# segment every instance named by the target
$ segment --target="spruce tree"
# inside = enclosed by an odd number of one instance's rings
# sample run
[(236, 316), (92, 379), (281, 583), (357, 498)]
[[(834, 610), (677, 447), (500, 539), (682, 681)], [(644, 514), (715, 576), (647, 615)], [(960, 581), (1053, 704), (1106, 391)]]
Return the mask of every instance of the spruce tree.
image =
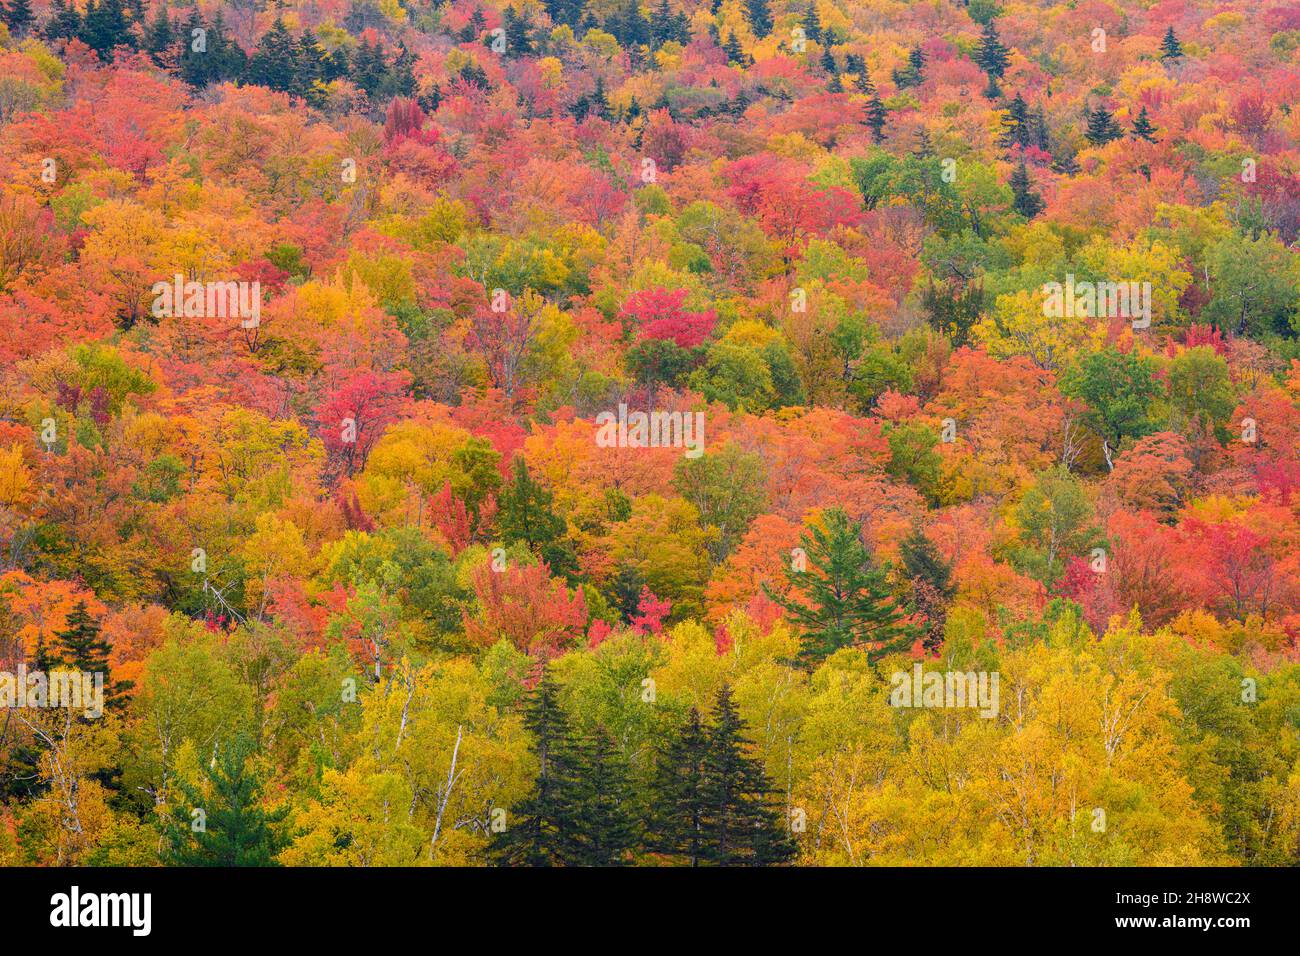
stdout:
[[(372, 46), (364, 36), (359, 42), (352, 60), (352, 71), (350, 79), (370, 97), (374, 97), (378, 92), (383, 81), (386, 68), (381, 49), (377, 44)], [(467, 73), (471, 68), (477, 68), (477, 64), (471, 63), (463, 67), (461, 73), (469, 81)]]
[(595, 734), (578, 748), (574, 785), (573, 828), (567, 862), (571, 865), (594, 866), (618, 866), (630, 863), (630, 855), (641, 843), (641, 818), (627, 765), (609, 734), (599, 727)]
[[(288, 841), (282, 827), (287, 815), (288, 806), (269, 812), (262, 805), (262, 783), (253, 766), (254, 747), (249, 739), (241, 735), (219, 749), (213, 761), (203, 767), (208, 791), (206, 795), (180, 777), (176, 782), (183, 799), (174, 806), (166, 831), (167, 843), (165, 858), (168, 865), (191, 867), (277, 867), (275, 857)], [(195, 828), (196, 819), (202, 822), (200, 830)], [(194, 810), (201, 811), (201, 816), (195, 817)]]
[(167, 6), (161, 3), (156, 10), (154, 16), (145, 33), (144, 48), (154, 63), (161, 68), (173, 69), (178, 65), (175, 57), (176, 33)]
[(0, 10), (3, 14), (3, 20), (8, 27), (11, 35), (19, 38), (26, 35), (34, 19), (30, 0), (10, 0), (7, 4), (0, 5)]
[(1176, 36), (1172, 27), (1173, 26), (1169, 26), (1162, 40), (1161, 47), (1161, 60), (1170, 60), (1179, 58), (1184, 55), (1180, 42)]
[(651, 12), (649, 23), (650, 42), (653, 48), (657, 49), (667, 42), (677, 42), (685, 45), (690, 39), (689, 22), (683, 12), (674, 13), (670, 10), (667, 0), (659, 0), (659, 4)]
[(576, 741), (567, 716), (559, 702), (557, 686), (547, 669), (543, 669), (539, 682), (530, 694), (524, 710), (524, 723), (533, 736), (539, 770), (533, 792), (510, 811), (504, 830), (497, 834), (491, 853), (496, 862), (507, 865), (547, 866), (569, 864), (580, 856), (574, 817), (578, 796)]
[(498, 528), (505, 543), (521, 542), (546, 562), (554, 573), (572, 579), (578, 569), (575, 551), (567, 536), (567, 525), (564, 519), (555, 513), (553, 506), (554, 494), (532, 478), (522, 455), (515, 458), (514, 472), (510, 483), (503, 488), (498, 497)]
[(1003, 129), (999, 138), (999, 145), (1005, 149), (1009, 149), (1016, 146), (1025, 147), (1029, 145), (1029, 114), (1027, 104), (1018, 92), (1015, 97), (1008, 103), (1005, 116), (1003, 120)]
[(821, 68), (826, 75), (833, 76), (839, 74), (839, 68), (829, 45), (824, 47), (820, 61)]
[[(214, 81), (221, 82), (241, 80), (247, 70), (249, 57), (242, 47), (227, 33), (222, 9), (218, 8), (214, 15), (208, 39), (208, 47), (213, 56), (212, 72)], [(342, 57), (343, 70), (346, 71), (346, 52), (343, 47), (336, 51), (336, 56)], [(332, 78), (337, 78), (343, 75), (342, 70)]]
[[(381, 89), (382, 97), (388, 99), (398, 96), (410, 98), (414, 96), (418, 86), (414, 71), (416, 57), (406, 46), (404, 42), (399, 41), (397, 51), (391, 64), (387, 69)], [(524, 33), (532, 33), (531, 21), (525, 20)]]
[(864, 67), (858, 74), (855, 83), (857, 90), (868, 97), (865, 113), (865, 124), (871, 129), (874, 142), (881, 143), (884, 139), (884, 129), (887, 117), (888, 111), (881, 100), (875, 87)]
[(1013, 205), (1017, 212), (1029, 219), (1033, 218), (1043, 209), (1045, 204), (1040, 195), (1032, 190), (1032, 186), (1025, 162), (1021, 161), (1009, 180), (1009, 185), (1013, 194)]
[(729, 64), (734, 64), (743, 67), (747, 64), (747, 57), (734, 31), (728, 37), (723, 47), (724, 51), (726, 52)]
[(889, 565), (877, 565), (843, 510), (836, 507), (825, 512), (824, 527), (815, 527), (801, 536), (801, 546), (807, 561), (806, 571), (787, 566), (785, 573), (790, 592), (780, 595), (764, 584), (767, 595), (787, 612), (792, 622), (803, 632), (802, 657), (814, 663), (845, 646), (880, 644), (870, 652), (873, 658), (906, 647), (912, 641), (913, 629), (903, 621), (905, 616), (888, 585)]
[(50, 19), (46, 22), (43, 32), (44, 37), (49, 40), (54, 40), (58, 39), (69, 40), (80, 36), (82, 27), (81, 17), (74, 2), (67, 0), (53, 0), (50, 11)]
[(704, 804), (704, 833), (701, 862), (721, 866), (773, 865), (787, 862), (796, 854), (796, 847), (771, 800), (773, 789), (759, 759), (747, 753), (753, 746), (743, 735), (744, 727), (729, 687), (724, 685), (718, 692), (703, 768), (702, 793)]
[(272, 26), (262, 37), (255, 52), (250, 61), (248, 70), (250, 82), (273, 90), (285, 92), (296, 91), (298, 84), (298, 49), (297, 44), (281, 18), (277, 17)]
[(666, 745), (659, 748), (656, 757), (649, 822), (646, 831), (646, 847), (654, 852), (685, 859), (694, 867), (704, 860), (706, 807), (705, 770), (709, 742), (698, 711), (692, 706), (683, 725), (677, 732), (668, 734)]
[(924, 160), (932, 158), (935, 154), (931, 138), (927, 130), (921, 128), (916, 131), (916, 144), (912, 151), (912, 155), (917, 159)]
[(822, 26), (815, 1), (809, 3), (802, 22), (802, 26), (807, 40), (820, 43), (822, 39)]
[(1101, 105), (1094, 111), (1088, 113), (1085, 109), (1086, 125), (1085, 138), (1095, 146), (1100, 146), (1122, 137), (1122, 132), (1114, 120), (1112, 114)]
[(1155, 135), (1158, 130), (1150, 123), (1147, 109), (1144, 105), (1140, 110), (1134, 122), (1132, 130), (1132, 136), (1153, 144), (1157, 141)]
[(108, 59), (116, 47), (121, 46), (133, 47), (134, 43), (121, 0), (99, 0), (98, 3), (88, 2), (82, 26), (81, 39), (104, 60)]
[(892, 77), (896, 86), (902, 89), (921, 85), (924, 80), (924, 67), (928, 57), (919, 46), (914, 48), (909, 52), (907, 64), (904, 68), (893, 70)]
[(749, 24), (756, 38), (763, 39), (770, 35), (773, 28), (773, 21), (768, 0), (745, 0)]
[(213, 37), (205, 36), (203, 50), (194, 50), (195, 31), (207, 29), (198, 7), (193, 7), (183, 26), (180, 38), (178, 65), (180, 76), (188, 84), (200, 90), (215, 78), (213, 68), (213, 54), (208, 42)]
[(528, 12), (518, 12), (512, 7), (506, 7), (503, 22), (506, 46), (505, 58), (519, 58), (531, 55), (536, 51), (532, 35), (535, 27)]
[(974, 55), (974, 60), (991, 79), (1000, 79), (1004, 76), (1006, 68), (1009, 63), (1009, 48), (1002, 43), (994, 22), (991, 20), (984, 25), (979, 45)]
[(1044, 110), (1041, 106), (1031, 111), (1029, 119), (1029, 144), (1045, 152), (1050, 152), (1051, 143)]
[(115, 709), (124, 703), (124, 692), (130, 688), (130, 683), (118, 684), (112, 680), (109, 659), (112, 647), (102, 636), (102, 630), (99, 624), (90, 614), (84, 600), (78, 600), (68, 615), (65, 628), (55, 634), (58, 647), (57, 654), (58, 666), (85, 674), (102, 675), (105, 698), (104, 703), (105, 709)]

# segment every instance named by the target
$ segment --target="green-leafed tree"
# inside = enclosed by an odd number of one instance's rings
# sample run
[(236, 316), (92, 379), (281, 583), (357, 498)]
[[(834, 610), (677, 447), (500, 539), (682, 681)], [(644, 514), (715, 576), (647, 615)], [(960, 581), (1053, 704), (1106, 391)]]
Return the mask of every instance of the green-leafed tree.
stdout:
[(538, 762), (538, 773), (533, 792), (509, 811), (504, 829), (497, 833), (491, 852), (493, 859), (503, 865), (550, 866), (570, 864), (582, 858), (574, 816), (579, 804), (579, 788), (577, 776), (578, 746), (569, 718), (559, 701), (559, 689), (548, 669), (543, 669), (540, 679), (530, 694), (524, 709), (524, 723), (533, 736), (533, 746)]
[(1183, 50), (1171, 24), (1168, 28), (1161, 42), (1161, 60), (1171, 60), (1179, 58), (1183, 56)]
[(665, 735), (667, 741), (658, 750), (651, 790), (652, 796), (646, 833), (646, 846), (652, 852), (685, 859), (691, 866), (698, 866), (704, 860), (706, 807), (705, 800), (705, 771), (709, 742), (698, 711), (692, 706), (681, 729)]
[(283, 827), (288, 811), (287, 805), (270, 811), (264, 805), (261, 779), (254, 767), (254, 748), (250, 738), (240, 735), (219, 748), (213, 760), (203, 766), (203, 783), (197, 787), (181, 778), (176, 782), (183, 798), (174, 804), (166, 829), (167, 845), (163, 855), (168, 865), (191, 867), (257, 867), (276, 866), (275, 857), (287, 842)]
[(1122, 138), (1123, 134), (1111, 113), (1102, 106), (1098, 106), (1094, 111), (1085, 111), (1086, 126), (1085, 137), (1093, 146), (1100, 146), (1117, 139)]
[(764, 584), (766, 595), (784, 609), (803, 635), (802, 657), (810, 661), (819, 661), (845, 646), (868, 646), (872, 657), (903, 649), (914, 639), (915, 629), (905, 622), (905, 614), (888, 585), (889, 566), (877, 564), (843, 510), (836, 507), (825, 512), (824, 527), (815, 527), (801, 535), (801, 549), (808, 568), (801, 570), (802, 560), (784, 568), (790, 592), (781, 595)]
[(578, 748), (575, 769), (572, 856), (568, 862), (572, 865), (593, 866), (619, 866), (631, 862), (631, 855), (641, 845), (641, 820), (643, 815), (638, 806), (627, 763), (604, 728), (597, 728), (596, 732)]
[(549, 490), (533, 479), (521, 454), (516, 457), (511, 481), (503, 487), (498, 497), (498, 528), (505, 543), (521, 542), (548, 564), (553, 573), (572, 579), (579, 571), (574, 546), (567, 534), (566, 521), (555, 513), (553, 505), (554, 496)]
[(768, 0), (745, 0), (748, 21), (755, 36), (760, 39), (766, 38), (771, 32), (773, 28), (773, 20)]
[(1135, 119), (1132, 130), (1132, 136), (1153, 144), (1157, 141), (1155, 135), (1157, 131), (1149, 119), (1147, 108), (1144, 105), (1140, 110), (1138, 115)]
[(700, 862), (720, 866), (761, 866), (785, 863), (793, 858), (797, 849), (772, 798), (774, 790), (758, 758), (750, 754), (753, 745), (744, 736), (745, 729), (729, 687), (723, 686), (718, 693), (712, 721), (707, 733), (708, 741), (702, 776), (702, 794), (704, 806), (704, 838)]

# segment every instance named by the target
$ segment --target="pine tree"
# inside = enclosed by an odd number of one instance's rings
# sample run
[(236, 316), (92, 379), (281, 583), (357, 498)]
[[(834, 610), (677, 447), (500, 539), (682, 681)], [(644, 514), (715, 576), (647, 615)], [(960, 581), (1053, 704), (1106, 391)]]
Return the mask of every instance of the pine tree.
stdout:
[(948, 338), (954, 348), (959, 348), (967, 344), (971, 330), (983, 313), (983, 287), (976, 283), (960, 283), (955, 286), (949, 283), (936, 284), (932, 281), (922, 295), (922, 304), (927, 314), (927, 321), (930, 326)]
[[(211, 763), (204, 767), (208, 793), (204, 794), (183, 779), (176, 780), (183, 799), (175, 806), (166, 831), (168, 846), (165, 856), (168, 865), (192, 867), (277, 867), (275, 857), (288, 841), (282, 827), (288, 812), (288, 806), (269, 812), (262, 805), (262, 782), (253, 767), (254, 746), (249, 739), (241, 735), (220, 749)], [(196, 831), (195, 820), (202, 820), (202, 828)], [(195, 817), (194, 810), (201, 811), (201, 816)]]
[(667, 0), (659, 0), (658, 6), (652, 10), (649, 22), (649, 30), (652, 48), (659, 49), (665, 42), (675, 42), (685, 45), (690, 39), (689, 22), (683, 12), (674, 13), (670, 10)]
[(999, 138), (999, 145), (1004, 148), (1009, 149), (1015, 146), (1025, 147), (1029, 145), (1029, 117), (1027, 104), (1018, 92), (1008, 105), (1006, 115), (1003, 120), (1003, 130)]
[(1008, 181), (1013, 194), (1013, 205), (1017, 212), (1029, 219), (1033, 218), (1043, 209), (1045, 204), (1040, 195), (1032, 190), (1032, 185), (1027, 170), (1026, 164), (1022, 160)]
[(880, 647), (871, 652), (873, 658), (904, 647), (911, 642), (914, 630), (903, 622), (904, 615), (887, 584), (889, 565), (877, 565), (842, 509), (834, 508), (825, 513), (824, 527), (816, 527), (801, 536), (801, 545), (809, 568), (802, 571), (787, 567), (784, 574), (790, 587), (789, 595), (779, 595), (764, 585), (767, 595), (787, 612), (793, 622), (803, 631), (802, 657), (815, 663), (845, 646), (880, 643)]
[(112, 648), (108, 641), (103, 639), (101, 626), (90, 614), (84, 600), (78, 600), (68, 615), (65, 629), (56, 633), (58, 666), (85, 674), (102, 675), (104, 691), (104, 706), (106, 710), (119, 708), (125, 701), (125, 691), (130, 689), (130, 683), (117, 684), (112, 680), (109, 661)]
[(524, 710), (524, 723), (533, 736), (539, 770), (533, 793), (513, 808), (507, 818), (506, 828), (498, 834), (490, 853), (497, 862), (506, 865), (548, 866), (569, 863), (579, 856), (574, 815), (578, 802), (576, 741), (568, 718), (558, 700), (558, 688), (548, 670), (543, 669), (539, 682), (530, 695)]
[(974, 60), (991, 79), (1000, 79), (1004, 76), (1006, 68), (1009, 63), (1009, 48), (1002, 43), (994, 22), (991, 20), (983, 26), (980, 43), (974, 55)]
[(820, 60), (821, 68), (826, 75), (830, 76), (839, 74), (839, 68), (829, 45), (823, 48)]
[(1180, 42), (1174, 32), (1172, 26), (1169, 26), (1162, 40), (1161, 47), (1161, 60), (1170, 60), (1179, 58), (1184, 55)]
[(630, 855), (641, 843), (641, 815), (638, 811), (627, 765), (609, 734), (599, 727), (595, 734), (579, 747), (575, 770), (572, 846), (567, 862), (571, 865), (594, 866), (615, 866), (628, 864)]
[(686, 858), (692, 866), (698, 866), (704, 858), (706, 809), (705, 768), (708, 752), (708, 739), (698, 711), (692, 706), (682, 727), (675, 733), (667, 735), (667, 744), (657, 752), (652, 789), (653, 800), (646, 835), (647, 848), (656, 853)]
[(297, 65), (297, 45), (281, 18), (277, 17), (272, 26), (262, 37), (250, 61), (248, 70), (250, 82), (273, 90), (288, 92), (295, 90), (298, 84)]
[(1090, 112), (1085, 111), (1086, 127), (1085, 138), (1096, 147), (1122, 137), (1122, 132), (1114, 120), (1112, 114), (1102, 106), (1098, 106), (1097, 110)]
[(176, 32), (166, 5), (161, 3), (156, 10), (154, 17), (145, 34), (144, 48), (149, 54), (154, 63), (161, 68), (174, 69), (177, 65), (175, 57)]
[(505, 57), (515, 59), (531, 55), (536, 51), (532, 35), (534, 28), (531, 17), (526, 11), (518, 12), (512, 7), (506, 7), (503, 23), (506, 44)]
[(121, 0), (99, 0), (99, 3), (88, 2), (82, 26), (81, 39), (103, 59), (110, 57), (114, 49), (119, 46), (132, 47), (134, 44)]
[(904, 68), (893, 70), (892, 77), (896, 85), (899, 89), (920, 86), (924, 81), (924, 67), (928, 57), (920, 47), (915, 47), (909, 52), (907, 64)]
[(802, 26), (807, 40), (820, 43), (822, 39), (822, 26), (815, 1), (809, 3), (802, 22)]
[(184, 81), (195, 88), (203, 88), (214, 78), (212, 52), (208, 42), (211, 36), (204, 36), (202, 50), (195, 50), (195, 31), (206, 31), (205, 23), (197, 6), (192, 8), (181, 31), (178, 63), (179, 73)]
[(796, 854), (796, 847), (771, 800), (773, 789), (759, 759), (746, 753), (753, 745), (743, 736), (744, 726), (729, 689), (725, 684), (718, 692), (702, 773), (702, 794), (704, 805), (704, 834), (701, 862), (720, 866), (743, 865), (772, 865), (787, 862)]
[(742, 67), (747, 64), (747, 57), (735, 33), (734, 32), (729, 35), (723, 48), (727, 55), (728, 62)]
[(1157, 141), (1155, 135), (1157, 129), (1150, 123), (1147, 109), (1144, 105), (1140, 110), (1134, 122), (1132, 130), (1132, 136), (1153, 144)]
[(505, 543), (521, 542), (545, 561), (554, 573), (571, 578), (578, 570), (573, 544), (567, 538), (567, 524), (563, 518), (555, 513), (553, 506), (554, 494), (532, 478), (522, 455), (515, 458), (514, 470), (511, 482), (502, 489), (498, 497), (498, 528)]
[(0, 4), (4, 22), (8, 27), (11, 35), (15, 37), (22, 37), (26, 35), (34, 19), (30, 0), (9, 0), (8, 4)]
[(43, 32), (46, 39), (53, 40), (59, 39), (70, 40), (80, 36), (82, 27), (81, 17), (74, 2), (66, 0), (53, 0), (50, 12), (50, 18), (45, 25)]
[(944, 560), (933, 542), (926, 535), (919, 523), (899, 547), (905, 573), (912, 583), (913, 599), (917, 609), (926, 616), (928, 622), (923, 642), (927, 650), (934, 651), (942, 644), (947, 608), (957, 590), (952, 582), (952, 564)]
[(871, 129), (874, 142), (881, 143), (884, 139), (884, 129), (888, 113), (871, 79), (864, 66), (857, 76), (855, 83), (857, 90), (868, 97), (865, 113), (865, 124)]
[(768, 0), (745, 0), (749, 24), (756, 38), (763, 39), (770, 35), (773, 28), (773, 21)]

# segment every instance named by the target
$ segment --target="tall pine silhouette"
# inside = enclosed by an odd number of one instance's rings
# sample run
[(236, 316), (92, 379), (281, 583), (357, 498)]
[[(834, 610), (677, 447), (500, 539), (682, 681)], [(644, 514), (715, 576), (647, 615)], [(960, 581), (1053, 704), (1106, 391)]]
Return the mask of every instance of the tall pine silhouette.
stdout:
[(789, 862), (797, 850), (772, 799), (773, 789), (760, 761), (749, 753), (752, 745), (744, 736), (744, 726), (728, 686), (718, 692), (712, 722), (704, 727), (696, 710), (692, 709), (679, 733), (673, 736), (658, 757), (654, 783), (654, 800), (647, 842), (652, 851), (676, 857), (693, 866), (762, 866)]
[(491, 852), (496, 862), (507, 865), (550, 866), (570, 863), (582, 856), (573, 818), (579, 800), (577, 743), (568, 718), (558, 700), (558, 687), (547, 669), (543, 669), (540, 679), (530, 695), (524, 710), (524, 723), (533, 736), (539, 770), (534, 790), (525, 800), (515, 805), (507, 816), (505, 829), (497, 835)]
[(905, 615), (891, 591), (887, 579), (890, 566), (877, 564), (842, 509), (836, 508), (825, 512), (824, 527), (816, 527), (800, 536), (808, 567), (803, 571), (791, 566), (784, 569), (790, 590), (783, 596), (764, 584), (766, 595), (786, 611), (791, 621), (803, 631), (802, 657), (817, 662), (845, 646), (871, 644), (873, 657), (904, 648), (912, 641), (914, 629), (904, 621)]

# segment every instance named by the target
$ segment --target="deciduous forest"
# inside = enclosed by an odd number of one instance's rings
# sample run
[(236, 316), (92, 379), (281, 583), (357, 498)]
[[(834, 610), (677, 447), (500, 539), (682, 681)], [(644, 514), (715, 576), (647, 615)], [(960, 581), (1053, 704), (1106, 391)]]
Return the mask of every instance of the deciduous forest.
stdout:
[(0, 0), (0, 866), (1295, 866), (1300, 849), (1300, 2), (1264, 0)]

